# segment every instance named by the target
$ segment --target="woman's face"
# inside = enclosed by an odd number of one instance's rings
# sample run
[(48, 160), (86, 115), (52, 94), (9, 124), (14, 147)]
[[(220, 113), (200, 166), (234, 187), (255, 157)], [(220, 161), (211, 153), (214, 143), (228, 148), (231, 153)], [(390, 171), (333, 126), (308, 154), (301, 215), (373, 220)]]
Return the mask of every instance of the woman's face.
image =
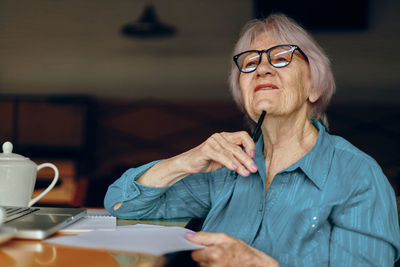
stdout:
[[(262, 53), (262, 60), (255, 71), (248, 73), (240, 73), (240, 86), (243, 97), (245, 109), (253, 120), (256, 121), (263, 110), (267, 110), (267, 114), (271, 115), (287, 117), (300, 110), (307, 109), (307, 100), (314, 102), (319, 98), (310, 94), (311, 88), (311, 81), (308, 63), (296, 49), (291, 63), (285, 67), (281, 68), (275, 68), (269, 64), (266, 53)], [(247, 50), (264, 50), (280, 44), (266, 34), (261, 34), (255, 40)]]

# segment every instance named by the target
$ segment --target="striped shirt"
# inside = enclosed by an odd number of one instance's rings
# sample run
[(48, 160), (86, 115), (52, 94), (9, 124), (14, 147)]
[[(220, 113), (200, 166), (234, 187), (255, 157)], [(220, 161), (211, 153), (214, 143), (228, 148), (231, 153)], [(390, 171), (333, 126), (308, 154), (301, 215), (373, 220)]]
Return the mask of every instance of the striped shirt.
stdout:
[[(106, 209), (119, 218), (130, 219), (148, 219), (190, 217), (206, 218), (202, 230), (212, 232), (223, 232), (238, 238), (274, 258), (283, 266), (393, 266), (395, 259), (399, 258), (400, 244), (400, 232), (394, 191), (376, 161), (340, 137), (329, 134), (320, 122), (312, 121), (319, 132), (317, 142), (309, 153), (283, 171), (276, 174), (266, 194), (265, 189), (265, 158), (263, 152), (263, 137), (256, 144), (254, 161), (259, 171), (245, 178), (225, 168), (209, 173), (201, 173), (190, 175), (169, 187), (158, 188), (148, 187), (134, 181), (157, 161), (127, 171), (109, 187), (104, 202)], [(116, 212), (112, 208), (118, 202), (124, 203)]]

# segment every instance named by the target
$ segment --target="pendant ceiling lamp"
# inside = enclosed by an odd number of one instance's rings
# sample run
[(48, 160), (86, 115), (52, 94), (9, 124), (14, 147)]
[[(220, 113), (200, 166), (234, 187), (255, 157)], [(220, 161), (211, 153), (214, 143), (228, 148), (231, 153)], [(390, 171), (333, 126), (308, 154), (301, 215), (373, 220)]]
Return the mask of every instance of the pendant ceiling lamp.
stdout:
[(161, 22), (158, 17), (156, 13), (155, 8), (151, 5), (145, 6), (145, 8), (139, 19), (137, 21), (123, 26), (121, 31), (124, 36), (129, 37), (137, 38), (170, 37), (176, 34), (176, 30), (173, 26), (167, 25)]

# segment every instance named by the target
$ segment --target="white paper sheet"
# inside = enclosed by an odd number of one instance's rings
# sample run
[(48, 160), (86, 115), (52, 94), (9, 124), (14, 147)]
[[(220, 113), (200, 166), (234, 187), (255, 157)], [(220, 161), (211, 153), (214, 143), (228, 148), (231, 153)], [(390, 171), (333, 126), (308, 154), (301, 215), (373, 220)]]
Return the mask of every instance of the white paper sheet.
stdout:
[(114, 230), (97, 230), (73, 236), (65, 236), (48, 239), (44, 242), (61, 245), (73, 246), (97, 249), (103, 249), (119, 251), (137, 252), (158, 255), (162, 255), (168, 253), (186, 250), (191, 250), (204, 248), (204, 246), (192, 243), (187, 240), (185, 236), (186, 232), (190, 232), (192, 231), (181, 227), (153, 226), (145, 225), (134, 225), (130, 226), (119, 226)]

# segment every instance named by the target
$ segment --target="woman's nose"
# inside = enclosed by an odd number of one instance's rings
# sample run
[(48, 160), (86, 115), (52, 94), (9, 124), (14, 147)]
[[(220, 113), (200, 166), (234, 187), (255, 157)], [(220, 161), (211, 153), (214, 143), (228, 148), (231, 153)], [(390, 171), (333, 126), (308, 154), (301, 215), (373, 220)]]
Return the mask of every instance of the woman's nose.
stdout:
[(264, 75), (268, 75), (268, 74), (272, 75), (275, 71), (275, 69), (269, 62), (266, 54), (263, 54), (261, 60), (261, 61), (257, 67), (256, 71), (258, 76)]

